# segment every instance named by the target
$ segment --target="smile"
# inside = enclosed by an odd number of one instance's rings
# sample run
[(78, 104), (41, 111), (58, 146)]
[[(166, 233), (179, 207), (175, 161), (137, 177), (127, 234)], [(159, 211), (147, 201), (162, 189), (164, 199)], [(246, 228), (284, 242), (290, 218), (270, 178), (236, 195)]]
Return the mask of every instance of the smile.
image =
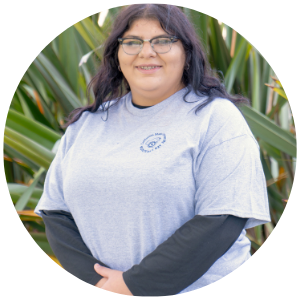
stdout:
[(144, 70), (148, 70), (158, 68), (160, 68), (160, 66), (139, 66), (141, 67), (137, 67), (143, 69)]
[(141, 65), (136, 67), (138, 71), (144, 74), (153, 74), (159, 71), (162, 67), (163, 66), (155, 65)]

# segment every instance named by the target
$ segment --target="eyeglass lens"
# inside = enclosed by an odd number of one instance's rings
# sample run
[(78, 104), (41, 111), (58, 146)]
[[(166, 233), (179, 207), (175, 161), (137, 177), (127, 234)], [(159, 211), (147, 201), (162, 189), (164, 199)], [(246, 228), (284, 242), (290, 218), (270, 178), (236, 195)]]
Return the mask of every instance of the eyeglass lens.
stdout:
[[(154, 51), (158, 53), (165, 53), (171, 50), (172, 40), (169, 38), (158, 38), (152, 40), (151, 45)], [(143, 44), (144, 43), (140, 40), (136, 39), (125, 39), (122, 44), (123, 50), (128, 54), (137, 54), (141, 51)]]

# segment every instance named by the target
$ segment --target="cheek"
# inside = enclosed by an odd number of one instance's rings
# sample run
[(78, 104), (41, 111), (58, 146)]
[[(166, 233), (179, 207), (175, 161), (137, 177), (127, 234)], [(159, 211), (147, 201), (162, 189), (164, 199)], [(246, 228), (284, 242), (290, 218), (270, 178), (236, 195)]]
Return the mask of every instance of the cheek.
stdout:
[(182, 45), (180, 43), (180, 46), (178, 50), (178, 65), (180, 65), (180, 67), (183, 71), (185, 64), (186, 58), (186, 54), (184, 49)]
[(178, 59), (178, 61), (180, 65), (182, 68), (183, 69), (185, 64), (186, 58), (186, 56), (184, 52), (182, 54), (181, 52), (180, 59)]
[(123, 67), (128, 64), (127, 59), (128, 59), (124, 54), (121, 48), (119, 48), (118, 55), (119, 65)]
[(133, 56), (125, 54), (121, 47), (118, 51), (118, 56), (119, 64), (121, 67), (129, 69), (129, 67), (132, 67), (133, 65), (134, 59), (135, 61), (135, 56)]
[(120, 49), (121, 50), (120, 46), (118, 49), (118, 56), (117, 54), (119, 65), (121, 64), (122, 57), (121, 53)]
[(175, 77), (178, 73), (182, 73), (184, 68), (185, 62), (185, 56), (183, 55), (175, 55), (170, 61), (170, 66), (172, 70), (170, 71), (174, 72)]
[(185, 58), (185, 53), (183, 49), (180, 48), (182, 47), (177, 47), (175, 51), (168, 57), (168, 63), (172, 69), (181, 70), (181, 72), (184, 68), (185, 62), (186, 56)]

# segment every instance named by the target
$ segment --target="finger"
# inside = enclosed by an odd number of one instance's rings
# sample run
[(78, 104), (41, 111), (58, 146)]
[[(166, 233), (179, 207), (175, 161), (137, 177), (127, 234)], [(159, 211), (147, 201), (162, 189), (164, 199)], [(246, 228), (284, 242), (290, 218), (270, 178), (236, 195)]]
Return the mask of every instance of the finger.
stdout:
[(110, 271), (112, 271), (108, 268), (102, 266), (98, 264), (95, 264), (94, 267), (95, 271), (99, 274), (104, 277), (109, 277)]
[(101, 267), (103, 267), (97, 263), (95, 264), (94, 265), (94, 270), (97, 272), (101, 272), (102, 271)]

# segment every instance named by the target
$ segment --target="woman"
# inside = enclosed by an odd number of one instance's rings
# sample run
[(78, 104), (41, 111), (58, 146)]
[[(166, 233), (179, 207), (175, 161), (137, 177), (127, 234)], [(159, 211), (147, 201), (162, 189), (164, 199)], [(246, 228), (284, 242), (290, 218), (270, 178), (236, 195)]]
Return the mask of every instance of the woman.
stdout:
[(140, 4), (130, 6), (119, 14), (105, 46), (102, 64), (99, 71), (90, 84), (95, 95), (95, 102), (91, 105), (75, 110), (70, 119), (66, 133), (62, 138), (59, 150), (48, 172), (43, 195), (35, 211), (44, 218), (48, 241), (64, 268), (84, 281), (110, 291), (130, 295), (156, 296), (177, 294), (200, 288), (225, 276), (238, 267), (250, 257), (250, 242), (245, 236), (245, 229), (270, 221), (265, 181), (260, 161), (258, 145), (242, 115), (235, 105), (246, 102), (245, 98), (229, 96), (218, 79), (212, 76), (203, 50), (190, 23), (179, 8), (169, 5)]

